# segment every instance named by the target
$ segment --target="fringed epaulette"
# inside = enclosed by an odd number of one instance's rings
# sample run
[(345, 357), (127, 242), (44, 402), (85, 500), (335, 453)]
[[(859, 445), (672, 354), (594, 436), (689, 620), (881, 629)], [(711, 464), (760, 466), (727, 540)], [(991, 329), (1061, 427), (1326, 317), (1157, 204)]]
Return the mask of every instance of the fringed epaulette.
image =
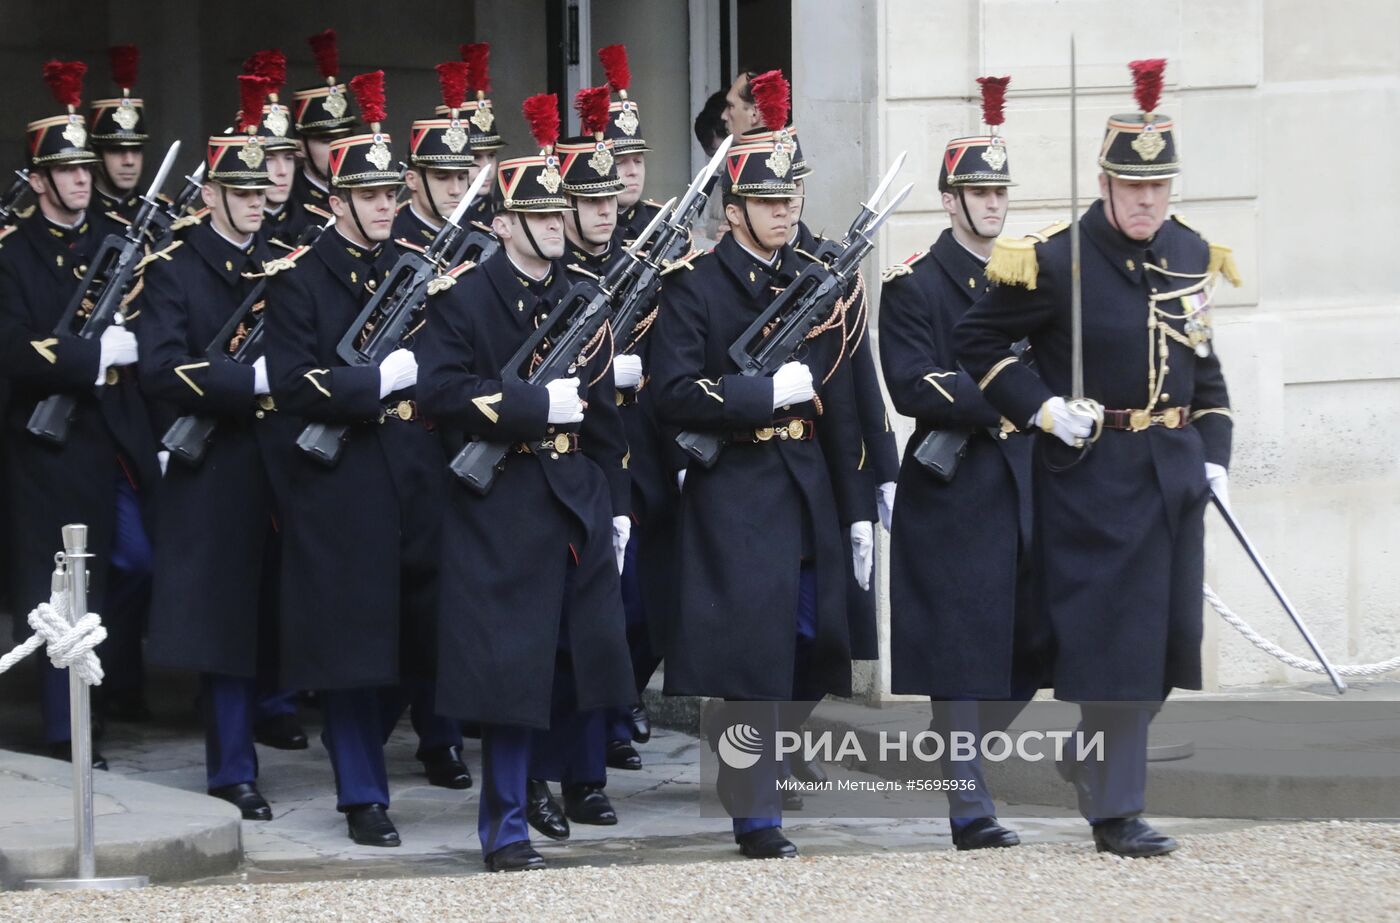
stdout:
[(901, 276), (912, 274), (914, 265), (927, 255), (927, 251), (917, 251), (902, 262), (891, 265), (881, 272), (881, 282), (885, 283)]
[(1239, 287), (1243, 283), (1233, 256), (1232, 248), (1226, 245), (1211, 242), (1208, 244), (1210, 253), (1207, 271), (1208, 275), (1219, 273), (1235, 287)]
[(304, 245), (294, 249), (285, 256), (275, 258), (264, 263), (264, 275), (270, 277), (282, 271), (289, 270), (295, 268), (299, 259), (312, 249), (310, 245)]
[(671, 273), (682, 269), (693, 270), (695, 260), (705, 255), (706, 251), (693, 248), (683, 256), (665, 263), (660, 274), (663, 277)]
[(16, 231), (19, 225), (11, 225), (0, 230), (0, 246), (3, 246), (3, 242), (8, 236)]
[(165, 260), (167, 261), (171, 259), (171, 253), (183, 245), (183, 240), (176, 240), (163, 249), (149, 253), (138, 262), (134, 271), (139, 272), (143, 270), (146, 266), (157, 259)]
[(999, 284), (1020, 286), (1032, 291), (1037, 288), (1038, 268), (1036, 246), (1070, 227), (1070, 222), (1058, 221), (1023, 238), (997, 238), (986, 268), (986, 275), (989, 280)]
[(465, 261), (435, 277), (429, 283), (427, 289), (428, 296), (435, 295), (454, 286), (461, 275), (475, 268), (477, 264), (472, 261)]

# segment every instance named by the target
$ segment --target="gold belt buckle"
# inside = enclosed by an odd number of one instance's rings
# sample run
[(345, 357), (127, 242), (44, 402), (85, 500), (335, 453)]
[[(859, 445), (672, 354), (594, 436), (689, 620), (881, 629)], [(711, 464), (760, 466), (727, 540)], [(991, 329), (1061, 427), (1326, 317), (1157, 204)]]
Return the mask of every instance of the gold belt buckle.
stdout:
[(267, 394), (257, 396), (256, 403), (257, 407), (264, 411), (270, 411), (275, 410), (275, 402), (272, 396)]
[(411, 401), (404, 400), (399, 402), (396, 407), (396, 413), (400, 420), (405, 421), (412, 421), (414, 414), (414, 407)]
[(118, 384), (120, 379), (118, 369), (115, 367), (110, 367), (106, 370), (105, 377), (105, 382), (107, 386), (114, 386)]
[(802, 420), (790, 420), (787, 426), (787, 433), (789, 438), (796, 440), (801, 439), (806, 429)]
[(775, 431), (773, 427), (764, 427), (755, 430), (754, 435), (758, 442), (766, 442), (771, 440), (774, 436)]
[(1148, 429), (1151, 424), (1151, 415), (1149, 411), (1145, 409), (1135, 409), (1130, 412), (1129, 424), (1132, 432), (1139, 432)]
[(1162, 424), (1170, 429), (1175, 429), (1181, 427), (1181, 410), (1177, 407), (1172, 407), (1164, 411), (1161, 416)]
[(567, 434), (561, 433), (554, 438), (554, 450), (561, 454), (565, 454), (569, 451), (570, 441)]

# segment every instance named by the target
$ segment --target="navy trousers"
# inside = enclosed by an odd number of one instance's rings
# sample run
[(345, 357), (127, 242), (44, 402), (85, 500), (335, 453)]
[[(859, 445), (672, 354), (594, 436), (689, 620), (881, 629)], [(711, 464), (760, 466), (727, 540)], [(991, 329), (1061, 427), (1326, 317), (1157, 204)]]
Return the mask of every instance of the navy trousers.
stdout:
[[(639, 698), (662, 660), (652, 650), (641, 586), (641, 577), (638, 562), (640, 542), (644, 540), (639, 527), (635, 527), (625, 550), (624, 567), (621, 577), (621, 585), (626, 623), (626, 629), (636, 687)], [(631, 708), (608, 709), (607, 741), (632, 741)]]
[[(1097, 733), (1103, 733), (1103, 760), (1091, 758), (1078, 761), (1076, 778), (1080, 813), (1092, 824), (1112, 819), (1138, 816), (1145, 810), (1148, 732), (1150, 724), (1160, 706), (1137, 703), (1081, 703), (1081, 720), (1077, 729), (1087, 741)], [(1075, 759), (1075, 743), (1070, 741), (1066, 754), (1067, 759)]]
[(336, 780), (338, 810), (345, 811), (352, 807), (369, 804), (389, 805), (390, 801), (383, 747), (383, 727), (378, 689), (372, 688), (325, 690), (318, 693), (323, 715), (322, 741), (329, 754)]
[(254, 746), (253, 727), (257, 705), (256, 680), (213, 674), (202, 674), (201, 679), (205, 727), (207, 788), (211, 790), (224, 786), (254, 782), (258, 774), (258, 763)]
[[(933, 714), (930, 729), (941, 736), (946, 745), (951, 743), (951, 734), (959, 731), (971, 733), (978, 742), (987, 733), (1006, 730), (1037, 690), (1038, 684), (1033, 678), (1012, 689), (1010, 698), (1005, 701), (980, 701), (970, 700), (948, 701), (936, 700), (931, 703)], [(961, 783), (946, 790), (950, 821), (954, 831), (962, 828), (979, 818), (996, 816), (996, 809), (984, 776), (980, 758), (963, 761), (951, 760), (950, 747), (946, 746), (940, 761), (945, 781)]]

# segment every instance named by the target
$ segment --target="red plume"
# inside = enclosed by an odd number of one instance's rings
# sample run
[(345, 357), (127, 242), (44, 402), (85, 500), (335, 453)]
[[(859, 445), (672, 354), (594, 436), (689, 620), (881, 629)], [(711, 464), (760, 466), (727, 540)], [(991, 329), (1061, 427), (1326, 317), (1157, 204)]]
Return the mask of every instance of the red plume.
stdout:
[(981, 88), (983, 121), (990, 126), (998, 126), (1004, 123), (1004, 111), (1005, 93), (1010, 81), (1009, 75), (1002, 77), (978, 77), (977, 82)]
[(352, 77), (349, 82), (350, 88), (361, 111), (362, 116), (367, 123), (373, 124), (386, 121), (384, 73), (380, 70)]
[(469, 88), (484, 95), (490, 92), (489, 60), (490, 50), (490, 43), (476, 43), (460, 45), (460, 53), (463, 60), (467, 65), (467, 84)]
[(581, 89), (576, 95), (574, 105), (580, 116), (581, 129), (584, 134), (598, 134), (605, 131), (608, 119), (611, 92), (607, 84), (599, 86)]
[(327, 29), (322, 32), (312, 36), (307, 39), (316, 60), (317, 66), (323, 76), (327, 78), (337, 78), (339, 70), (338, 51), (335, 30)]
[(75, 108), (80, 104), (83, 79), (88, 65), (80, 61), (65, 62), (53, 60), (43, 65), (43, 79), (50, 89), (56, 101), (61, 105)]
[(557, 96), (553, 94), (536, 94), (526, 99), (522, 107), (524, 115), (533, 136), (541, 149), (551, 148), (558, 141), (560, 122)]
[(450, 111), (462, 108), (467, 89), (467, 64), (462, 61), (450, 61), (436, 65), (443, 101)]
[(245, 74), (238, 77), (240, 93), (239, 131), (254, 131), (261, 119), (264, 103), (272, 87), (272, 83), (266, 76)]
[(603, 66), (608, 83), (614, 90), (625, 91), (630, 87), (631, 77), (627, 53), (625, 45), (615, 44), (599, 49), (598, 56)]
[(750, 82), (750, 90), (764, 126), (770, 130), (776, 131), (784, 127), (787, 123), (790, 110), (790, 84), (783, 76), (780, 70), (772, 70), (756, 76)]
[(108, 50), (110, 67), (114, 83), (120, 88), (126, 90), (134, 86), (136, 82), (140, 53), (138, 47), (132, 44), (112, 46)]
[(1133, 74), (1135, 99), (1143, 113), (1150, 114), (1154, 112), (1161, 96), (1164, 81), (1163, 76), (1167, 59), (1145, 59), (1130, 62), (1129, 66)]
[(243, 74), (264, 77), (271, 83), (270, 95), (279, 92), (286, 82), (286, 59), (284, 54), (279, 48), (254, 52), (243, 64)]

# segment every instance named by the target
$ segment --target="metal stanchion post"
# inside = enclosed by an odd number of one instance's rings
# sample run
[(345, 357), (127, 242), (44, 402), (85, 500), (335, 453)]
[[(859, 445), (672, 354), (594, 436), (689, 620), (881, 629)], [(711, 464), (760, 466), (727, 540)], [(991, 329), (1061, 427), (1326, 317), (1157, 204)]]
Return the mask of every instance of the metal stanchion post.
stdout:
[[(96, 877), (95, 856), (90, 690), (74, 669), (69, 669), (71, 755), (73, 771), (74, 816), (76, 877), (67, 879), (32, 879), (25, 882), (25, 888), (39, 890), (112, 890), (145, 887), (149, 883), (148, 876)], [(67, 572), (68, 618), (74, 624), (87, 614), (88, 559), (93, 556), (87, 552), (87, 525), (71, 524), (63, 527), (64, 563)]]

